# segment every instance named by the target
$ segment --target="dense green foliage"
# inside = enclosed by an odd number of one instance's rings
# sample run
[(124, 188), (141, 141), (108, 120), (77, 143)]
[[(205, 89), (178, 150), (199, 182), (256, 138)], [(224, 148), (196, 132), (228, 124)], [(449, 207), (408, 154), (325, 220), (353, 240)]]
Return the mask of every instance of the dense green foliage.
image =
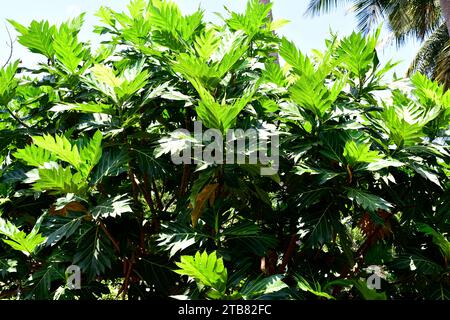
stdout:
[[(121, 295), (130, 299), (177, 296), (214, 299), (445, 299), (450, 296), (449, 260), (450, 256), (450, 158), (448, 147), (450, 116), (450, 92), (421, 75), (388, 83), (383, 77), (395, 64), (380, 65), (376, 51), (378, 33), (367, 37), (355, 33), (341, 40), (334, 37), (327, 41), (326, 52), (301, 53), (291, 41), (276, 36), (273, 31), (285, 22), (268, 20), (269, 6), (250, 0), (245, 13), (230, 12), (223, 25), (205, 24), (202, 10), (184, 16), (172, 2), (133, 0), (124, 14), (102, 7), (97, 14), (103, 25), (94, 29), (105, 41), (96, 52), (77, 38), (84, 16), (56, 26), (34, 20), (29, 27), (10, 21), (19, 33), (18, 42), (46, 60), (31, 70), (16, 62), (0, 70), (0, 270), (0, 297), (15, 299), (97, 299)], [(264, 164), (173, 164), (170, 156), (196, 137), (173, 135), (173, 131), (182, 127), (192, 132), (194, 120), (202, 120), (204, 126), (226, 132), (227, 128), (256, 129), (264, 135), (271, 127), (280, 134), (280, 167), (277, 174), (262, 177), (260, 170)], [(82, 287), (78, 291), (67, 288), (65, 269), (74, 263), (82, 269)], [(380, 267), (383, 278), (380, 289), (367, 288), (368, 267)], [(280, 67), (273, 53), (279, 53), (283, 61)]]
[(448, 89), (450, 88), (450, 32), (449, 0), (354, 0), (350, 1), (344, 0), (309, 0), (308, 13), (313, 15), (329, 11), (337, 6), (352, 4), (358, 21), (358, 29), (367, 34), (382, 21), (383, 21), (398, 45), (402, 45), (406, 40), (411, 38), (419, 40), (422, 45), (411, 63), (408, 71), (409, 75), (420, 72), (441, 83)]

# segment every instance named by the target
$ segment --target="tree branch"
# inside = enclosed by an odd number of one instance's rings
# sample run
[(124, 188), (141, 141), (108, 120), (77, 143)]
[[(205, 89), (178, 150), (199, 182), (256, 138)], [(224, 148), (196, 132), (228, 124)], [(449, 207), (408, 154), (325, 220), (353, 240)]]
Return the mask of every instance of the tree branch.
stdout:
[(114, 240), (114, 239), (107, 229), (103, 222), (102, 223), (100, 220), (99, 225), (109, 239), (112, 243), (114, 247), (118, 254), (120, 253), (120, 248), (117, 241)]
[(10, 50), (8, 58), (5, 63), (4, 62), (3, 68), (5, 68), (11, 60), (13, 55), (13, 47), (15, 40), (13, 40), (10, 33), (9, 28), (5, 25), (6, 30), (9, 38), (9, 44), (7, 41), (7, 46), (9, 46)]
[(6, 105), (4, 105), (5, 108), (8, 112), (18, 123), (27, 128), (30, 129), (30, 126), (23, 122), (20, 118), (16, 116), (10, 108)]

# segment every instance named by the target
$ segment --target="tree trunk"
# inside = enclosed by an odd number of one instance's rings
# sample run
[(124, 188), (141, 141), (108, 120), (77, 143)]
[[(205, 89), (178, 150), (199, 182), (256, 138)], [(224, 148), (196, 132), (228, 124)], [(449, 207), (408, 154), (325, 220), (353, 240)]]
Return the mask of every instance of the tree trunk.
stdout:
[[(271, 9), (268, 16), (271, 22), (272, 20), (273, 22), (273, 16), (272, 11)], [(270, 0), (260, 0), (261, 3), (266, 5), (270, 3)], [(444, 1), (446, 0), (442, 0), (440, 1)]]
[[(443, 15), (444, 18), (448, 29), (449, 34), (450, 36), (450, 0), (440, 0), (440, 4)], [(260, 1), (264, 1), (266, 0), (262, 0)]]

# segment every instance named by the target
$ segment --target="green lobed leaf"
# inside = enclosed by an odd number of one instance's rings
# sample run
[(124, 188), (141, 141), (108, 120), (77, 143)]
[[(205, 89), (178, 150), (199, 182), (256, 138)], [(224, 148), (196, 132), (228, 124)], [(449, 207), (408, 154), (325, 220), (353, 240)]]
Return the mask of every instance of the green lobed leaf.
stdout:
[(132, 210), (129, 204), (131, 203), (130, 199), (126, 198), (126, 195), (118, 195), (118, 196), (106, 200), (94, 207), (91, 211), (92, 216), (96, 219), (102, 218), (106, 218), (110, 217), (115, 218), (122, 215), (123, 213), (127, 213), (132, 212)]
[(348, 188), (348, 197), (359, 205), (363, 208), (372, 212), (376, 212), (379, 209), (390, 211), (393, 207), (393, 205), (384, 199), (380, 197), (362, 190), (352, 188)]
[(209, 254), (205, 251), (202, 253), (198, 252), (193, 256), (181, 256), (180, 262), (176, 262), (176, 265), (181, 269), (175, 270), (176, 273), (189, 276), (193, 278), (197, 281), (206, 286), (208, 286), (223, 294), (225, 292), (227, 279), (227, 269), (224, 267), (223, 258), (217, 258), (217, 254), (215, 251)]

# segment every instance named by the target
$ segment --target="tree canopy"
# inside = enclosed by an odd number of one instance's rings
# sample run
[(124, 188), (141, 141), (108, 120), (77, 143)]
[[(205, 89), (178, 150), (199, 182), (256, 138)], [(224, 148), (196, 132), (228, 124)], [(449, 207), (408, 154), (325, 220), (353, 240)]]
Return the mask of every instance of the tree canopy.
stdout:
[[(27, 26), (9, 20), (19, 34), (18, 43), (48, 60), (29, 70), (19, 60), (0, 68), (0, 299), (111, 299), (119, 296), (129, 299), (170, 298), (217, 299), (448, 299), (450, 295), (449, 269), (450, 247), (450, 156), (449, 152), (450, 92), (420, 73), (408, 79), (387, 80), (385, 76), (397, 63), (380, 64), (376, 49), (380, 30), (366, 35), (355, 32), (341, 39), (331, 35), (323, 52), (302, 53), (294, 43), (273, 33), (284, 21), (268, 19), (271, 5), (249, 0), (245, 12), (229, 12), (220, 25), (205, 23), (202, 9), (185, 16), (174, 2), (155, 0), (132, 0), (126, 12), (117, 12), (103, 6), (97, 13), (100, 23), (93, 31), (106, 39), (96, 52), (78, 38), (84, 14), (58, 25), (36, 20)], [(224, 162), (201, 161), (193, 151), (187, 163), (175, 164), (172, 157), (191, 148), (206, 151), (218, 142), (205, 135), (195, 135), (194, 128), (200, 120), (205, 130), (224, 135), (231, 129), (254, 130), (265, 144), (242, 139), (246, 150), (240, 153), (225, 143), (222, 148), (233, 157)], [(73, 265), (81, 269), (81, 288), (68, 286), (66, 269)], [(375, 269), (381, 286), (370, 287), (367, 281)], [(273, 53), (278, 53), (283, 61), (280, 66)], [(238, 133), (225, 142), (239, 141)], [(254, 153), (257, 161), (248, 161)]]

